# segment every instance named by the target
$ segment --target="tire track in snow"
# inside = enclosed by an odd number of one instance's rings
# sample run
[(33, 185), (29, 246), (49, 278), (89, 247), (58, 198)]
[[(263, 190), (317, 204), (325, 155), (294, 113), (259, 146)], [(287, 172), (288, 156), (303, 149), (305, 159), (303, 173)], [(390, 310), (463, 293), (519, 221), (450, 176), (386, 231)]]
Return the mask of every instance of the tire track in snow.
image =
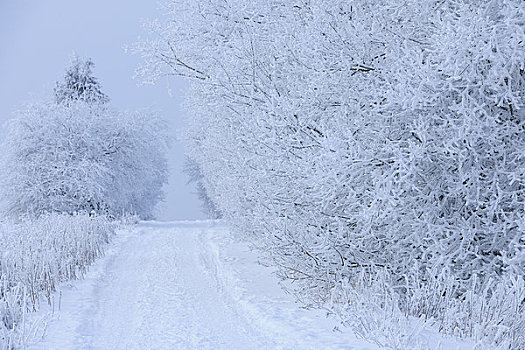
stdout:
[(133, 229), (129, 238), (116, 247), (116, 251), (94, 267), (94, 277), (79, 282), (78, 290), (68, 292), (67, 305), (58, 313), (60, 318), (50, 324), (46, 338), (34, 349), (271, 349), (280, 347), (251, 326), (222, 295), (213, 274), (204, 263), (200, 234), (208, 225), (184, 225), (144, 223)]

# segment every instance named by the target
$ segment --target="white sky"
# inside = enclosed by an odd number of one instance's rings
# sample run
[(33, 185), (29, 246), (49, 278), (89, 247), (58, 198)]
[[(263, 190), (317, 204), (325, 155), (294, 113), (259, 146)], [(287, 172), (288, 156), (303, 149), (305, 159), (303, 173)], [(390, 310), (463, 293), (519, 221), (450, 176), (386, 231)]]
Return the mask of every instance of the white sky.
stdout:
[[(155, 86), (137, 86), (138, 81), (133, 80), (134, 70), (141, 62), (140, 57), (125, 53), (124, 46), (134, 43), (139, 36), (147, 36), (140, 24), (146, 19), (160, 17), (157, 2), (145, 0), (0, 0), (0, 125), (12, 116), (13, 109), (36, 97), (43, 97), (52, 92), (55, 82), (62, 78), (71, 56), (75, 52), (80, 56), (92, 58), (96, 66), (94, 72), (102, 86), (103, 91), (110, 97), (114, 106), (121, 109), (151, 108), (159, 112), (177, 128), (184, 122), (181, 110), (181, 96), (186, 86), (182, 80), (172, 79), (169, 83), (173, 96), (169, 96), (166, 82), (160, 82)], [(171, 175), (166, 201), (159, 210), (159, 220), (178, 220), (203, 218), (193, 187), (186, 185), (187, 177), (182, 173), (183, 149), (179, 143), (175, 143), (170, 155)], [(0, 137), (4, 134), (1, 126)]]

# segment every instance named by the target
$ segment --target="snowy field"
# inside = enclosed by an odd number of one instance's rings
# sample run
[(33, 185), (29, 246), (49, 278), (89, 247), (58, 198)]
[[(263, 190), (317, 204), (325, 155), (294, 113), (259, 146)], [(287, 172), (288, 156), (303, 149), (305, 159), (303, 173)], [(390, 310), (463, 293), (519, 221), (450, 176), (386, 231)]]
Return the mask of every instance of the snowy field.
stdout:
[[(27, 320), (27, 327), (37, 334), (45, 330), (45, 337), (35, 336), (28, 340), (27, 349), (364, 349), (381, 349), (377, 345), (358, 338), (348, 329), (342, 328), (335, 318), (328, 317), (324, 311), (301, 309), (292, 296), (283, 292), (271, 270), (258, 262), (257, 254), (244, 243), (237, 243), (232, 239), (226, 226), (216, 222), (177, 222), (173, 223), (143, 222), (137, 226), (121, 229), (107, 250), (106, 255), (91, 267), (84, 280), (66, 283), (55, 293), (54, 306), (45, 306)], [(449, 339), (430, 331), (424, 331), (420, 334), (429, 349), (472, 349), (472, 344)]]

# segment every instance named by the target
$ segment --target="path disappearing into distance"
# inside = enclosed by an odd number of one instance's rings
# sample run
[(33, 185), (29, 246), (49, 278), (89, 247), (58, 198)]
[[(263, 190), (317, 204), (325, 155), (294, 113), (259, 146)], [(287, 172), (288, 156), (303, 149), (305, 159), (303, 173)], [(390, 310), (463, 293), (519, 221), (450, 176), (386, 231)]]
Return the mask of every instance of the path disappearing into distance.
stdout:
[(358, 338), (349, 330), (340, 327), (336, 319), (327, 317), (326, 312), (302, 309), (291, 296), (283, 292), (270, 268), (258, 263), (258, 252), (250, 250), (247, 244), (235, 241), (230, 235), (227, 227), (217, 222), (178, 222), (172, 223), (144, 222), (137, 225), (121, 228), (107, 248), (106, 254), (93, 265), (83, 280), (71, 282), (60, 287), (53, 299), (52, 306), (43, 306), (42, 310), (31, 316), (35, 328), (45, 329), (44, 334), (28, 341), (27, 349), (128, 349), (318, 349), (378, 349), (375, 345)]

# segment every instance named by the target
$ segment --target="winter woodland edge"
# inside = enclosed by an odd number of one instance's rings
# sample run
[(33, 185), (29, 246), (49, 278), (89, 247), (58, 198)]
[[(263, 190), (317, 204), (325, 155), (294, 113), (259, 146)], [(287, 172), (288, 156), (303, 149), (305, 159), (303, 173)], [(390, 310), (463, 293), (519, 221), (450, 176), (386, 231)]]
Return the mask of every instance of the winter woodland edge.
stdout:
[(193, 83), (187, 101), (190, 125), (186, 142), (206, 199), (242, 234), (268, 255), (304, 304), (329, 309), (362, 334), (394, 349), (422, 346), (402, 331), (405, 314), (433, 322), (443, 332), (476, 339), (479, 348), (525, 349), (524, 279), (525, 255), (525, 132), (524, 92), (525, 50), (525, 4), (519, 0), (333, 1), (250, 1), (200, 0), (188, 2), (174, 0), (166, 4), (167, 18), (149, 24), (155, 38), (136, 45), (146, 62), (139, 72), (147, 81), (171, 75), (185, 76)]

